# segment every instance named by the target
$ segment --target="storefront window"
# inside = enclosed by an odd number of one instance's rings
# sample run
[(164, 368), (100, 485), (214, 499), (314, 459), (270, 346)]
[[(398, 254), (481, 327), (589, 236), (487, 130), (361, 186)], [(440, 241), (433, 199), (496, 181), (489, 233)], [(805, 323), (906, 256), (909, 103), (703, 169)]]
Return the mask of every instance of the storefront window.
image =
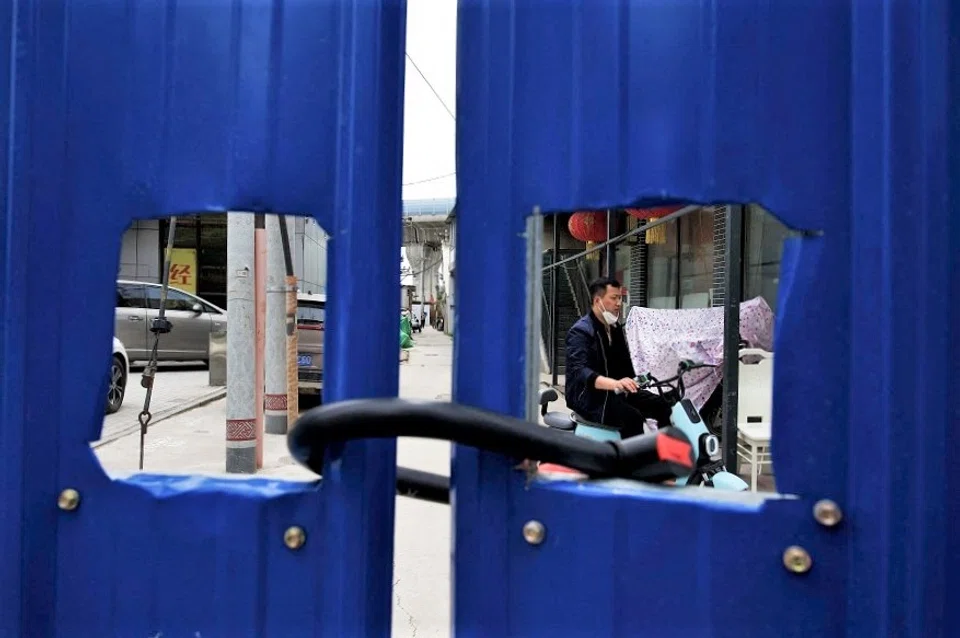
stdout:
[[(196, 290), (190, 290), (200, 297), (222, 308), (226, 308), (226, 298), (227, 218), (225, 213), (178, 217), (174, 238), (174, 248), (196, 250)], [(161, 220), (160, 229), (160, 249), (158, 256), (163, 255), (169, 224), (168, 220)]]
[(227, 287), (227, 214), (212, 214), (200, 217), (201, 227), (199, 238), (199, 252), (198, 256), (199, 268), (199, 284), (198, 295), (223, 308), (227, 305), (226, 291)]
[(701, 308), (711, 306), (713, 284), (714, 216), (712, 208), (704, 208), (663, 226), (664, 231), (648, 245), (648, 306), (652, 308)]
[(677, 222), (660, 225), (663, 230), (659, 237), (655, 239), (655, 243), (648, 243), (648, 265), (647, 286), (648, 308), (673, 309), (677, 308), (678, 284), (678, 266), (679, 262), (678, 247), (678, 233)]
[(707, 207), (679, 219), (680, 249), (680, 308), (705, 308), (711, 305), (713, 281), (714, 243), (714, 215), (712, 207)]
[(761, 295), (775, 312), (784, 239), (792, 235), (792, 231), (760, 206), (749, 205), (745, 221), (744, 280), (744, 299), (750, 299)]
[[(645, 247), (646, 259), (638, 254), (638, 265), (631, 266), (632, 249), (641, 250), (627, 242), (617, 246), (615, 275), (629, 292), (636, 290), (635, 299), (629, 297), (624, 301), (629, 305), (643, 304), (642, 296), (645, 291), (647, 307), (664, 309), (712, 307), (716, 278), (722, 276), (722, 269), (715, 273), (719, 255), (716, 251), (716, 207), (706, 207), (659, 227), (663, 231), (653, 235)], [(795, 234), (760, 206), (752, 205), (746, 208), (744, 223), (743, 290), (744, 300), (761, 295), (775, 311), (784, 239)]]

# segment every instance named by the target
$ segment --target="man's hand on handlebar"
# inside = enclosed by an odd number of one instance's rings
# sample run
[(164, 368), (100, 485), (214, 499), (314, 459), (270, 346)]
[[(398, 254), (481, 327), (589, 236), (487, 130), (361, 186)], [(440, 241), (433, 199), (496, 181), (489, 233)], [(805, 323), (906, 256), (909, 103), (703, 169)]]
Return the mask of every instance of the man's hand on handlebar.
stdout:
[(627, 377), (620, 379), (615, 379), (607, 377), (598, 377), (595, 383), (596, 388), (600, 390), (612, 391), (618, 394), (627, 393), (636, 393), (640, 387), (634, 379)]

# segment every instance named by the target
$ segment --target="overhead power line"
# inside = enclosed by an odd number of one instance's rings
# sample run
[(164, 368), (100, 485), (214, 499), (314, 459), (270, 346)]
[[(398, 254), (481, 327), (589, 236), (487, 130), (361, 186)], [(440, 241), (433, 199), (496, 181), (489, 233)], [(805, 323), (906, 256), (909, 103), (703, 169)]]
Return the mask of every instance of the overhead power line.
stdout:
[(456, 118), (453, 112), (441, 97), (432, 84), (427, 78), (409, 54), (405, 52), (406, 57), (423, 80), (443, 107), (455, 122)]
[(425, 179), (409, 182), (403, 183), (402, 186), (408, 186), (421, 184), (431, 182), (450, 177), (455, 176), (457, 172), (453, 172), (441, 175), (440, 175)]

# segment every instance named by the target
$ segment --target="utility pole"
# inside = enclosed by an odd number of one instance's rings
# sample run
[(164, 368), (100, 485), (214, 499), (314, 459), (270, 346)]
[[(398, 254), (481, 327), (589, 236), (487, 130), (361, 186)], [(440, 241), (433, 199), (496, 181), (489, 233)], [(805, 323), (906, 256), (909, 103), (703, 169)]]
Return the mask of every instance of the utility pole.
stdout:
[(264, 359), (265, 343), (267, 255), (265, 215), (260, 213), (255, 216), (254, 246), (255, 252), (255, 326), (256, 330), (255, 357), (256, 460), (256, 466), (259, 470), (263, 465), (264, 405), (265, 375), (265, 363)]
[(252, 474), (256, 472), (256, 427), (254, 354), (255, 344), (254, 273), (254, 217), (248, 213), (227, 213), (227, 311), (228, 315), (227, 348), (226, 457), (226, 472), (231, 473), (243, 473)]
[(288, 425), (295, 422), (299, 416), (299, 407), (298, 403), (299, 395), (298, 344), (298, 337), (296, 329), (297, 294), (298, 293), (297, 278), (294, 270), (291, 246), (289, 236), (289, 228), (287, 218), (283, 215), (279, 216), (281, 240), (286, 274), (286, 319), (285, 323), (287, 356), (286, 363), (287, 395), (287, 421)]
[(427, 246), (425, 242), (422, 246), (422, 256), (420, 274), (420, 309), (419, 309), (421, 329), (423, 328), (423, 316), (426, 306), (426, 297), (425, 280), (426, 266), (428, 257), (427, 252)]
[(723, 461), (728, 471), (737, 474), (739, 460), (737, 447), (738, 435), (739, 346), (740, 340), (740, 304), (742, 300), (743, 232), (744, 207), (740, 205), (727, 205), (726, 210), (725, 246), (724, 339), (722, 424)]
[[(557, 388), (559, 372), (558, 367), (559, 343), (557, 337), (559, 317), (558, 304), (558, 286), (559, 282), (557, 269), (556, 265), (550, 269), (550, 285), (551, 289), (550, 298), (550, 351), (551, 385)], [(559, 253), (560, 245), (558, 228), (559, 222), (559, 215), (554, 215), (552, 220), (553, 240), (553, 253), (551, 263), (555, 263), (560, 260)]]
[[(273, 434), (286, 434), (288, 426), (288, 403), (286, 313), (287, 289), (285, 265), (281, 228), (287, 223), (281, 216), (271, 216), (267, 229), (267, 266), (266, 350), (265, 354), (266, 376), (266, 390), (264, 407), (265, 421), (265, 432)], [(272, 223), (276, 217), (276, 226)]]

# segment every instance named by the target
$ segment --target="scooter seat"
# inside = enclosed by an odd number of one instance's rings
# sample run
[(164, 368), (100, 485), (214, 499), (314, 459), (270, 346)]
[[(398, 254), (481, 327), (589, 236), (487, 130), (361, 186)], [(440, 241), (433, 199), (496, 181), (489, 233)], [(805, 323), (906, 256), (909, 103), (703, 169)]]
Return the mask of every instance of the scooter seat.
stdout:
[(575, 435), (600, 441), (621, 441), (622, 437), (619, 430), (599, 424), (582, 421), (576, 422)]
[(572, 415), (567, 413), (553, 411), (555, 412), (549, 412), (543, 415), (543, 420), (546, 425), (551, 428), (566, 431), (573, 431), (577, 425)]

